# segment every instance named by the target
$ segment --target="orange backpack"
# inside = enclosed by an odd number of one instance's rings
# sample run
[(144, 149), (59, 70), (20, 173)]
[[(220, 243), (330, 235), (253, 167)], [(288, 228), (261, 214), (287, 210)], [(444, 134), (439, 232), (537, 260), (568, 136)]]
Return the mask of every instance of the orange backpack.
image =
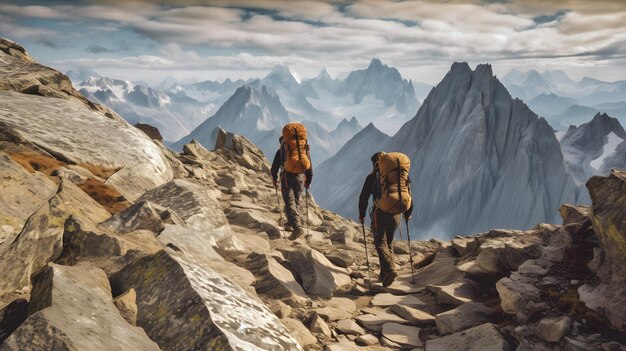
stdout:
[(403, 213), (409, 209), (412, 201), (409, 176), (410, 166), (410, 159), (404, 154), (398, 152), (394, 152), (381, 155), (378, 161), (380, 174), (381, 190), (381, 195), (377, 205), (381, 210), (387, 213), (394, 214)]
[(306, 130), (305, 126), (299, 123), (291, 123), (284, 126), (282, 131), (283, 139), (284, 160), (283, 167), (286, 172), (293, 173), (303, 173), (311, 167), (311, 163), (309, 150), (309, 146), (307, 140)]

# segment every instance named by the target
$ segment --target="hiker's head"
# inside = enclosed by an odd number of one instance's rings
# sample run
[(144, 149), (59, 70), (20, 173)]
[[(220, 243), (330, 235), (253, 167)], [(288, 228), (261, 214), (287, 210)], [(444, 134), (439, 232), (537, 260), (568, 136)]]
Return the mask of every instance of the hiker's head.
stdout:
[(378, 163), (380, 156), (384, 154), (384, 152), (378, 152), (374, 154), (371, 157), (372, 164), (375, 171), (378, 167)]

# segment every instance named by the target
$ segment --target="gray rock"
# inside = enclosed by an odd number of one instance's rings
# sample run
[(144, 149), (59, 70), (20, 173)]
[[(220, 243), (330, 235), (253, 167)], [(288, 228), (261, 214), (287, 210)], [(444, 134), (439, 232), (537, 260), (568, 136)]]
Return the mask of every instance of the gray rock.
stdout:
[(316, 309), (316, 312), (328, 321), (336, 321), (344, 319), (351, 319), (356, 312), (357, 308), (355, 303), (351, 300), (347, 298), (341, 297), (333, 297), (326, 301), (325, 302), (325, 306), (320, 308)]
[(561, 216), (563, 220), (563, 225), (566, 225), (574, 223), (581, 223), (588, 219), (590, 219), (591, 215), (591, 209), (587, 206), (577, 206), (565, 204), (560, 207), (559, 211)]
[(480, 287), (474, 282), (468, 279), (465, 279), (443, 286), (429, 285), (425, 288), (437, 295), (437, 301), (442, 304), (461, 305), (476, 298), (477, 294), (477, 291), (480, 291)]
[(306, 327), (303, 323), (296, 319), (291, 318), (281, 319), (282, 323), (297, 342), (302, 346), (312, 345), (317, 344), (318, 340), (311, 333)]
[(431, 325), (435, 324), (435, 317), (423, 311), (407, 306), (398, 304), (390, 306), (390, 311), (394, 313), (415, 325)]
[(307, 303), (308, 297), (291, 272), (280, 264), (273, 258), (266, 254), (259, 254), (253, 252), (248, 257), (246, 261), (246, 267), (255, 275), (256, 279), (254, 286), (257, 292), (275, 298), (285, 299), (293, 306), (301, 306)]
[(354, 320), (350, 319), (342, 319), (344, 320), (339, 320), (336, 324), (335, 328), (338, 332), (343, 334), (358, 335), (362, 335), (366, 333), (364, 329), (359, 326)]
[(172, 179), (173, 175), (172, 169), (157, 145), (141, 131), (135, 128), (119, 118), (109, 118), (100, 111), (94, 110), (81, 101), (56, 99), (10, 92), (3, 92), (0, 98), (0, 120), (20, 133), (26, 139), (62, 159), (79, 164), (88, 164), (109, 169), (120, 169), (107, 179), (107, 183), (119, 190), (127, 199), (134, 200), (146, 191), (163, 184)]
[(365, 314), (357, 316), (355, 319), (361, 326), (370, 331), (377, 333), (379, 333), (382, 329), (383, 324), (388, 323), (398, 323), (407, 325), (411, 323), (395, 314), (384, 311), (381, 311), (375, 314)]
[(151, 203), (147, 201), (141, 201), (122, 211), (114, 215), (106, 221), (98, 226), (118, 233), (123, 234), (139, 230), (149, 230), (158, 235), (165, 227), (165, 223), (178, 224), (183, 224), (182, 220), (174, 212), (160, 206)]
[(351, 280), (346, 269), (335, 266), (321, 253), (313, 249), (300, 248), (296, 250), (287, 252), (287, 259), (291, 262), (291, 266), (297, 273), (302, 280), (302, 285), (305, 291), (310, 294), (330, 297), (339, 288), (350, 284)]
[[(40, 173), (30, 173), (4, 153), (0, 152), (0, 178), (2, 181), (0, 184), (0, 192), (2, 195), (0, 198), (0, 226), (9, 226), (12, 228), (11, 232), (16, 234), (19, 233), (27, 220), (42, 204), (50, 199), (57, 192), (57, 185), (44, 175)], [(0, 232), (0, 254), (4, 251), (10, 242), (13, 241), (14, 236), (7, 236), (3, 238)]]
[(19, 298), (0, 309), (0, 345), (7, 338), (25, 321), (28, 316), (28, 308), (29, 302), (25, 299)]
[(425, 351), (439, 351), (443, 350), (450, 351), (509, 351), (509, 344), (496, 329), (492, 324), (487, 323), (482, 325), (457, 333), (434, 339), (428, 340), (425, 346)]
[(529, 277), (520, 273), (514, 272), (507, 278), (500, 279), (496, 284), (496, 288), (501, 300), (501, 305), (505, 313), (514, 314), (520, 311), (526, 309), (527, 304), (532, 301), (540, 301), (540, 290), (533, 284), (537, 282)]
[(551, 342), (559, 342), (564, 336), (568, 335), (572, 325), (572, 318), (565, 316), (553, 318), (549, 317), (543, 318), (539, 323), (536, 328), (536, 332), (539, 337), (546, 341)]
[(220, 274), (207, 267), (197, 264), (178, 254), (161, 251), (156, 254), (144, 257), (127, 266), (111, 277), (112, 284), (123, 291), (134, 287), (137, 293), (138, 309), (137, 324), (145, 329), (147, 334), (164, 349), (186, 349), (231, 348), (237, 350), (247, 350), (252, 344), (261, 349), (275, 348), (289, 350), (301, 350), (295, 341), (273, 313), (261, 302), (252, 298), (238, 286)]
[(131, 326), (122, 317), (112, 301), (110, 287), (106, 274), (101, 270), (90, 265), (66, 266), (52, 264), (33, 277), (34, 285), (29, 310), (32, 315), (4, 342), (2, 350), (105, 350), (121, 349), (136, 350), (159, 350), (158, 346), (151, 340), (141, 328)]
[(382, 329), (382, 333), (383, 337), (399, 345), (403, 348), (411, 348), (418, 347), (422, 346), (422, 342), (419, 338), (420, 329), (416, 327), (404, 325), (392, 322), (383, 324)]
[(176, 179), (164, 185), (143, 194), (138, 201), (148, 201), (173, 210), (186, 224), (190, 228), (200, 233), (204, 233), (210, 241), (213, 247), (218, 247), (222, 249), (237, 249), (238, 245), (233, 239), (232, 233), (227, 220), (222, 210), (221, 204), (212, 191), (200, 185), (192, 183), (186, 180)]
[(332, 335), (332, 333), (328, 325), (317, 313), (313, 313), (309, 320), (309, 330), (314, 333), (321, 334), (325, 336), (330, 338)]
[(354, 256), (349, 252), (345, 250), (339, 249), (332, 249), (329, 253), (325, 255), (332, 263), (340, 267), (346, 268), (351, 266), (354, 262)]
[(283, 302), (279, 300), (271, 300), (271, 301), (267, 303), (268, 307), (277, 317), (281, 319), (288, 318), (291, 316), (293, 310), (292, 307)]
[(452, 333), (480, 325), (489, 321), (492, 313), (492, 309), (479, 302), (467, 302), (454, 309), (441, 313), (435, 316), (435, 321), (440, 334), (440, 335)]

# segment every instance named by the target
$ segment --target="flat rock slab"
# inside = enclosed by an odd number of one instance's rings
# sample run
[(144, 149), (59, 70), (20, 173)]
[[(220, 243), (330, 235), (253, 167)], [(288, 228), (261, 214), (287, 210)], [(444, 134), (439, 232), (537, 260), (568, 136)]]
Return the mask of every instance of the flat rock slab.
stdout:
[(138, 308), (137, 325), (143, 327), (146, 332), (161, 348), (178, 350), (199, 349), (268, 350), (266, 349), (302, 350), (297, 342), (274, 314), (261, 302), (252, 298), (241, 288), (222, 275), (205, 266), (197, 264), (182, 256), (168, 250), (144, 257), (127, 266), (111, 277), (112, 283), (122, 291), (134, 288), (137, 293), (137, 304)]
[(366, 333), (364, 329), (357, 324), (354, 320), (350, 319), (344, 319), (337, 322), (335, 328), (339, 333), (346, 334), (357, 335), (362, 335)]
[(302, 280), (302, 285), (306, 292), (313, 295), (324, 296), (331, 297), (338, 288), (351, 284), (351, 279), (346, 269), (334, 265), (321, 253), (313, 249), (308, 249), (302, 248), (297, 250), (287, 252), (288, 259), (291, 263), (292, 268), (295, 270)]
[(325, 319), (329, 321), (336, 321), (344, 319), (351, 319), (354, 315), (357, 309), (356, 304), (351, 300), (347, 298), (339, 297), (333, 297), (326, 301), (325, 302), (325, 306), (320, 308), (316, 309), (316, 312)]
[(301, 286), (290, 271), (284, 267), (268, 254), (251, 253), (246, 260), (246, 267), (255, 275), (256, 279), (254, 286), (257, 292), (275, 298), (285, 299), (289, 301), (291, 305), (297, 306), (306, 304), (308, 297)]
[(428, 340), (425, 346), (425, 351), (509, 351), (509, 344), (491, 323), (487, 323), (482, 325), (460, 332), (439, 338)]
[(440, 334), (442, 335), (459, 331), (488, 322), (491, 319), (492, 309), (479, 302), (467, 302), (452, 310), (438, 314), (435, 318), (436, 324)]
[(437, 295), (437, 301), (442, 304), (461, 305), (464, 303), (472, 301), (476, 298), (478, 287), (474, 282), (468, 279), (464, 279), (447, 285), (437, 286), (439, 285), (429, 285), (425, 288)]
[(264, 212), (269, 212), (269, 210), (264, 207), (254, 204), (250, 202), (234, 200), (230, 200), (230, 206), (245, 209), (249, 209), (256, 210)]
[(426, 312), (418, 309), (403, 305), (392, 305), (389, 310), (394, 313), (412, 323), (416, 325), (431, 325), (435, 324), (435, 317)]
[(174, 176), (170, 165), (157, 145), (140, 130), (121, 120), (108, 117), (98, 111), (90, 109), (82, 102), (74, 99), (68, 100), (9, 92), (0, 92), (0, 120), (19, 132), (29, 141), (75, 163), (85, 163), (107, 168), (122, 168), (109, 178), (106, 182), (116, 187), (127, 199), (134, 200), (146, 191), (168, 182)]
[(376, 314), (365, 314), (357, 316), (355, 319), (362, 327), (373, 332), (378, 333), (382, 330), (382, 326), (386, 323), (410, 324), (410, 322), (404, 319), (393, 313), (384, 311)]
[(148, 338), (143, 329), (132, 326), (123, 318), (113, 303), (109, 284), (106, 274), (101, 269), (88, 265), (66, 266), (51, 264), (35, 276), (30, 309), (31, 315), (2, 345), (1, 350), (64, 350), (159, 350), (158, 345)]
[(385, 323), (382, 327), (382, 335), (386, 338), (394, 343), (398, 344), (404, 348), (411, 348), (418, 347), (422, 346), (422, 342), (419, 338), (420, 329), (416, 327), (403, 325), (396, 323)]
[(374, 297), (371, 301), (371, 305), (379, 307), (388, 307), (394, 305), (402, 305), (412, 307), (423, 307), (427, 305), (427, 303), (418, 297), (414, 295), (403, 295), (399, 296), (388, 293), (382, 293), (374, 296)]

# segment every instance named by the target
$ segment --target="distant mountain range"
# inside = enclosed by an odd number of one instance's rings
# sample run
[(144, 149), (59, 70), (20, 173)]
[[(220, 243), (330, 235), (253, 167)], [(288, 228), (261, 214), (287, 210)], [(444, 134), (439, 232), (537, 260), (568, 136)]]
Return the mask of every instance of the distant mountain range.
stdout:
[(358, 197), (363, 181), (372, 168), (369, 158), (376, 151), (401, 151), (411, 158), (411, 176), (415, 209), (413, 213), (412, 232), (418, 237), (450, 237), (454, 235), (475, 233), (493, 227), (528, 228), (539, 222), (558, 223), (558, 208), (561, 203), (577, 203), (581, 197), (581, 191), (566, 167), (559, 143), (552, 129), (545, 120), (540, 118), (520, 100), (512, 98), (502, 83), (494, 76), (490, 65), (479, 65), (473, 72), (466, 63), (454, 63), (445, 77), (432, 91), (414, 117), (390, 138), (370, 124), (332, 157), (317, 168), (313, 191), (318, 203), (345, 216), (356, 218)]
[(560, 70), (545, 71), (541, 73), (535, 70), (524, 72), (517, 70), (512, 70), (501, 80), (512, 95), (526, 101), (533, 111), (546, 118), (553, 127), (558, 130), (565, 130), (571, 125), (577, 125), (585, 122), (598, 113), (607, 113), (619, 119), (622, 123), (626, 123), (626, 80), (611, 82), (607, 82), (592, 78), (585, 77), (579, 81), (574, 81), (564, 72)]

